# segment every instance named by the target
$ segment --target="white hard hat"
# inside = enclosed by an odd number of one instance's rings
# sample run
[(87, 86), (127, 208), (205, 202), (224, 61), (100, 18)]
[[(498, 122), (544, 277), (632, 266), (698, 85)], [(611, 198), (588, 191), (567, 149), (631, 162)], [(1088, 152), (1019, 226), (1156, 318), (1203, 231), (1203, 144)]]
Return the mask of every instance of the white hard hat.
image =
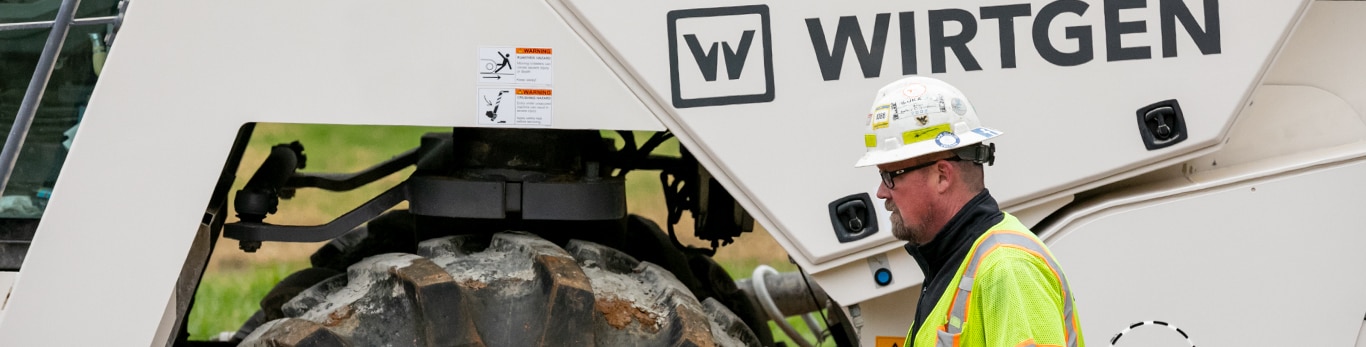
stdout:
[(1003, 134), (1002, 132), (981, 126), (974, 108), (958, 89), (940, 80), (927, 77), (914, 76), (902, 79), (889, 84), (880, 89), (869, 113), (864, 139), (867, 150), (854, 166), (863, 167), (895, 162), (938, 152), (960, 149), (960, 158), (989, 163), (993, 150), (982, 149), (983, 156), (968, 157), (966, 148)]

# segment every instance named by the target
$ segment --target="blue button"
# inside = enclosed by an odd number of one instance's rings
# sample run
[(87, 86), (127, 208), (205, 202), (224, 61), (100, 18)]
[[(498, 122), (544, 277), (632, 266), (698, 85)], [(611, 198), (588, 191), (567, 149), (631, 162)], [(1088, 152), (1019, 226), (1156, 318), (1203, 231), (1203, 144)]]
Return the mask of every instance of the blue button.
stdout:
[(876, 283), (880, 286), (885, 286), (891, 283), (892, 279), (892, 275), (889, 269), (884, 268), (880, 268), (875, 271), (874, 277)]

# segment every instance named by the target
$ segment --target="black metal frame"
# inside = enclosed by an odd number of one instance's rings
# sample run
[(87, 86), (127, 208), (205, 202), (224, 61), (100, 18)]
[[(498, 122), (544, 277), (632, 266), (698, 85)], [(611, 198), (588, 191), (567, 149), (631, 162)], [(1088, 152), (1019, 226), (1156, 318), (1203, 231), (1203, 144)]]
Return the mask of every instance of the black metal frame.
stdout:
[[(602, 165), (619, 170), (615, 175), (600, 177), (596, 164), (575, 180), (546, 180), (542, 173), (503, 169), (479, 169), (478, 174), (453, 177), (433, 163), (450, 154), (451, 136), (428, 134), (420, 146), (366, 169), (353, 173), (298, 173), (306, 164), (303, 145), (297, 142), (277, 145), (234, 200), (240, 222), (225, 224), (223, 236), (239, 240), (241, 249), (250, 252), (257, 250), (263, 241), (296, 242), (319, 242), (339, 237), (404, 201), (410, 202), (410, 212), (420, 216), (458, 218), (583, 221), (622, 219), (626, 216), (624, 177), (632, 169), (659, 170), (668, 212), (668, 232), (675, 246), (680, 249), (712, 254), (721, 246), (730, 244), (735, 237), (752, 230), (753, 220), (706, 170), (702, 168), (684, 147), (681, 158), (649, 155), (653, 150), (673, 135), (667, 132), (658, 133), (637, 148), (632, 132), (620, 132), (627, 145)], [(414, 176), (326, 224), (309, 226), (274, 225), (264, 222), (265, 216), (275, 213), (280, 198), (290, 199), (298, 188), (319, 188), (331, 191), (349, 191), (411, 166), (416, 164), (420, 170)], [(696, 237), (712, 242), (710, 250), (685, 246), (678, 241), (673, 226), (679, 222), (685, 210), (694, 215)]]
[(431, 153), (445, 153), (441, 145), (449, 145), (451, 141), (424, 141), (426, 145), (415, 148), (369, 168), (353, 173), (299, 173), (305, 162), (303, 145), (297, 142), (277, 145), (234, 200), (240, 222), (225, 224), (223, 236), (241, 241), (239, 246), (248, 253), (259, 249), (262, 241), (297, 242), (318, 242), (337, 238), (404, 201), (410, 202), (410, 211), (416, 215), (455, 218), (501, 219), (513, 216), (522, 220), (549, 220), (582, 221), (622, 219), (626, 216), (624, 177), (600, 178), (595, 171), (575, 181), (545, 180), (538, 173), (501, 169), (482, 170), (480, 177), (452, 177), (436, 174), (417, 174), (328, 223), (311, 226), (274, 225), (264, 222), (265, 216), (275, 213), (279, 198), (292, 198), (294, 189), (311, 187), (334, 191), (352, 190), (413, 165), (419, 165)]

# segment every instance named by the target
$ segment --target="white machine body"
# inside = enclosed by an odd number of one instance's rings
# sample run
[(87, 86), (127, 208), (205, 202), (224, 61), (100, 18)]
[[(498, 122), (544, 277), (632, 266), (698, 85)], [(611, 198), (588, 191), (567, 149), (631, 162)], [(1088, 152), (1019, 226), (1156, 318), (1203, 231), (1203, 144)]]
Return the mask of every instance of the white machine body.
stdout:
[[(878, 336), (904, 336), (913, 316), (922, 272), (888, 231), (888, 214), (874, 198), (879, 232), (843, 243), (833, 231), (829, 203), (846, 196), (875, 193), (879, 181), (874, 167), (855, 169), (868, 107), (877, 88), (908, 74), (930, 75), (953, 84), (971, 99), (983, 124), (1008, 133), (996, 140), (998, 159), (987, 171), (987, 185), (1004, 209), (1017, 215), (1050, 245), (1074, 288), (1085, 334), (1097, 345), (1133, 323), (1158, 319), (1176, 324), (1203, 346), (1357, 346), (1366, 310), (1366, 254), (1354, 248), (1366, 239), (1354, 217), (1366, 192), (1366, 117), (1366, 39), (1366, 3), (1345, 1), (1103, 0), (876, 1), (680, 2), (583, 0), (346, 2), (193, 2), (142, 0), (132, 2), (21, 273), (0, 277), (14, 286), (0, 316), (0, 346), (164, 345), (181, 267), (239, 127), (254, 122), (636, 130), (670, 130), (836, 301), (858, 316), (860, 341), (871, 347)], [(1145, 148), (1136, 109), (1165, 100), (1177, 100), (1184, 116), (1185, 139), (1166, 148)], [(520, 103), (508, 124), (483, 113), (499, 91)], [(1169, 336), (1155, 334), (1124, 340), (1139, 346), (1173, 343)], [(879, 285), (872, 276), (877, 267), (891, 270), (891, 284)], [(495, 71), (508, 52), (515, 71)], [(145, 215), (147, 205), (159, 206), (157, 216)]]

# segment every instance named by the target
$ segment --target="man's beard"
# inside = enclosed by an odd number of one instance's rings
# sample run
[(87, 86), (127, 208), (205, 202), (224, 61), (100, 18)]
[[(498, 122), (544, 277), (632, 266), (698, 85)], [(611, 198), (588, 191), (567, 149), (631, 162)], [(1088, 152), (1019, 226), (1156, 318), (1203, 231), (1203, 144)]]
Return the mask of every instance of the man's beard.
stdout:
[(924, 234), (925, 230), (916, 230), (907, 225), (899, 212), (894, 209), (890, 219), (892, 226), (892, 234), (898, 239), (907, 241), (912, 245), (918, 247), (924, 245), (920, 241), (920, 239), (925, 239)]

